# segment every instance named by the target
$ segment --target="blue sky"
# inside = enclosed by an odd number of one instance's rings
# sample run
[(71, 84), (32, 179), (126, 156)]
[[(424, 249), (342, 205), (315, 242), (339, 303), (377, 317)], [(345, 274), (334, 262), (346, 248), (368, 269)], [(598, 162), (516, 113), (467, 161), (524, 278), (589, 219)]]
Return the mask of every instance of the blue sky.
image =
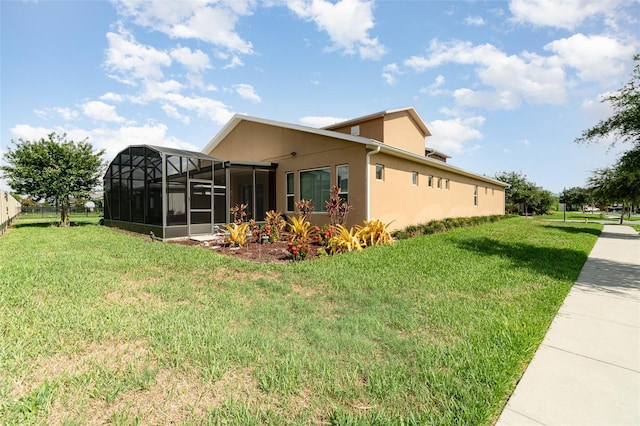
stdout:
[(127, 145), (147, 143), (200, 151), (235, 113), (317, 127), (383, 110), (414, 106), (433, 134), (425, 143), (452, 156), (449, 163), (490, 177), (501, 171), (517, 171), (548, 191), (559, 192), (565, 187), (584, 186), (592, 170), (612, 164), (625, 145), (577, 145), (573, 141), (584, 130), (612, 114), (608, 105), (600, 102), (602, 96), (622, 87), (630, 78), (634, 54), (640, 51), (640, 1), (453, 1), (277, 0), (191, 1), (4, 1), (0, 2), (1, 25), (0, 78), (0, 155), (11, 147), (11, 139), (38, 139), (53, 131), (78, 141), (87, 138), (97, 148), (106, 150), (106, 162)]

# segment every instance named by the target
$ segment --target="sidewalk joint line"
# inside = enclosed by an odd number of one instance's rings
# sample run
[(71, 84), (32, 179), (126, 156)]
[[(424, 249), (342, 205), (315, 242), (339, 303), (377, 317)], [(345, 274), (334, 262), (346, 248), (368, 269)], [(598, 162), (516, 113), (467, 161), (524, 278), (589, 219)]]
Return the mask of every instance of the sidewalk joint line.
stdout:
[[(578, 316), (608, 323), (618, 325), (629, 327), (636, 329), (640, 328), (640, 324), (629, 324), (610, 320), (595, 316), (583, 314), (578, 312), (576, 312), (569, 310), (563, 310), (561, 309), (558, 314), (563, 314), (565, 313), (574, 316)], [(562, 317), (567, 318), (566, 315)]]
[(559, 350), (560, 351), (574, 355), (608, 365), (626, 370), (636, 373), (640, 373), (640, 371), (634, 369), (609, 362), (588, 356), (575, 352), (558, 347), (550, 345), (543, 343), (543, 345), (551, 349)]
[(542, 426), (547, 426), (546, 424), (541, 422), (536, 419), (529, 416), (519, 411), (514, 409), (511, 407), (509, 407), (509, 402), (501, 414), (500, 418), (502, 415), (507, 409), (511, 411), (536, 423)]

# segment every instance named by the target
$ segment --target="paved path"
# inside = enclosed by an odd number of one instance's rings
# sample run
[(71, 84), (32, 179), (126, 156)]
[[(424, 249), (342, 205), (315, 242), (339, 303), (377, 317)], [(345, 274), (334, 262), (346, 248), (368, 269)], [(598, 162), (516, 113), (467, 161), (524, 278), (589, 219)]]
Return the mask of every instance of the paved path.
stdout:
[(620, 225), (605, 225), (579, 276), (552, 323), (545, 337), (496, 424), (500, 426), (525, 425), (640, 425), (640, 237), (632, 227)]

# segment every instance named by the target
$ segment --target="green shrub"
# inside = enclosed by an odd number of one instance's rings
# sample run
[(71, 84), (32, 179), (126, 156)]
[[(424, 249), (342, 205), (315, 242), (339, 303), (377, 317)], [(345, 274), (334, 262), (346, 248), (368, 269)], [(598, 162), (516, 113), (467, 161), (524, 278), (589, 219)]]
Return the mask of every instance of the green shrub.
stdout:
[(488, 223), (492, 223), (502, 219), (513, 217), (515, 215), (493, 215), (489, 216), (478, 216), (468, 217), (446, 218), (442, 220), (432, 220), (424, 224), (410, 225), (402, 229), (394, 231), (393, 237), (397, 239), (407, 239), (415, 236), (436, 234), (457, 228), (472, 226)]

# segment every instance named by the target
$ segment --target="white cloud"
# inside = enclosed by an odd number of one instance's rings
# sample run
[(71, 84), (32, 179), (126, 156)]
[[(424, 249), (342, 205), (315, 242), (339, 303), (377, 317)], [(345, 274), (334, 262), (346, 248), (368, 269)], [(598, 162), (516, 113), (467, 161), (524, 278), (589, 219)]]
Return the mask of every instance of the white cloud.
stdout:
[(66, 121), (70, 121), (75, 120), (79, 117), (78, 111), (72, 109), (67, 107), (53, 107), (55, 108), (35, 109), (34, 113), (43, 119), (49, 119), (53, 113)]
[(517, 93), (509, 90), (495, 91), (475, 91), (468, 88), (454, 90), (453, 94), (457, 105), (462, 106), (477, 107), (481, 107), (492, 110), (512, 110), (518, 108), (521, 104), (521, 100)]
[(306, 126), (317, 128), (321, 128), (341, 122), (348, 120), (345, 118), (341, 118), (329, 116), (307, 116), (299, 119), (298, 121), (302, 124)]
[(612, 116), (614, 112), (612, 106), (609, 102), (602, 102), (602, 99), (609, 95), (614, 94), (611, 92), (599, 94), (595, 99), (587, 99), (582, 102), (581, 109), (586, 117), (586, 121), (590, 123), (595, 123)]
[(582, 24), (585, 20), (598, 15), (606, 15), (615, 14), (618, 6), (626, 3), (622, 0), (595, 1), (587, 0), (565, 0), (561, 1), (553, 0), (512, 0), (509, 5), (509, 9), (513, 15), (513, 20), (518, 23), (525, 24), (530, 24), (536, 26), (547, 26), (561, 28), (571, 30)]
[[(202, 96), (186, 96), (178, 92), (184, 87), (183, 84), (175, 80), (168, 80), (163, 82), (153, 81), (146, 81), (144, 89), (140, 95), (130, 97), (131, 102), (139, 104), (146, 104), (150, 102), (158, 102), (162, 104), (162, 109), (171, 117), (183, 121), (192, 119), (179, 112), (179, 108), (187, 111), (191, 111), (195, 113), (200, 117), (212, 121), (217, 124), (225, 124), (234, 114), (223, 102)], [(215, 88), (208, 88), (214, 91)]]
[(101, 101), (91, 101), (85, 103), (81, 105), (84, 115), (90, 118), (101, 121), (112, 122), (122, 122), (126, 120), (117, 114), (114, 106), (105, 103)]
[(52, 128), (34, 127), (29, 125), (21, 124), (13, 127), (10, 132), (17, 138), (22, 138), (26, 140), (36, 140), (46, 137), (50, 132), (55, 132), (61, 135), (66, 132), (68, 140), (81, 141), (87, 139), (96, 150), (105, 150), (104, 160), (108, 161), (112, 160), (118, 152), (130, 145), (147, 144), (199, 151), (198, 147), (171, 136), (167, 135), (167, 126), (163, 124), (136, 126), (124, 126), (113, 129), (106, 128), (86, 129), (73, 128), (65, 129), (58, 126)]
[(46, 138), (49, 133), (55, 132), (61, 134), (66, 133), (59, 128), (34, 127), (30, 125), (24, 124), (18, 124), (10, 129), (12, 135), (14, 139), (34, 140), (38, 140), (42, 138)]
[(446, 92), (441, 88), (445, 81), (445, 77), (442, 75), (438, 75), (433, 83), (426, 87), (422, 87), (419, 91), (420, 93), (429, 95), (433, 96), (440, 95)]
[(398, 63), (391, 63), (384, 66), (383, 69), (382, 76), (387, 84), (393, 86), (397, 81), (397, 76), (402, 74), (397, 64)]
[(564, 72), (558, 57), (543, 57), (533, 53), (524, 52), (519, 55), (508, 55), (490, 44), (474, 45), (470, 42), (455, 40), (449, 42), (431, 41), (427, 56), (413, 56), (402, 63), (416, 72), (420, 72), (449, 63), (454, 63), (474, 66), (478, 79), (490, 90), (475, 90), (464, 88), (455, 91), (454, 95), (461, 105), (474, 106), (488, 106), (492, 108), (511, 109), (518, 107), (522, 99), (535, 104), (564, 102), (566, 98)]
[(122, 95), (111, 92), (108, 92), (99, 97), (99, 99), (105, 101), (118, 102), (122, 102), (124, 98), (123, 97)]
[(432, 134), (427, 140), (427, 145), (441, 151), (448, 153), (460, 153), (472, 151), (478, 149), (479, 145), (467, 146), (468, 142), (482, 139), (482, 133), (477, 129), (484, 124), (485, 118), (481, 116), (475, 116), (466, 118), (458, 117), (445, 120), (435, 120), (427, 124)]
[(332, 50), (342, 50), (347, 54), (359, 54), (361, 58), (375, 60), (379, 59), (387, 53), (386, 47), (379, 42), (377, 38), (372, 38), (368, 33), (374, 26), (373, 9), (374, 5), (372, 1), (360, 0), (341, 0), (335, 3), (325, 0), (288, 0), (287, 5), (298, 17), (314, 22), (319, 29), (326, 32), (333, 43)]
[(95, 147), (106, 150), (105, 159), (109, 161), (119, 152), (130, 145), (146, 144), (198, 151), (198, 148), (177, 138), (167, 135), (167, 126), (163, 124), (153, 124), (155, 125), (132, 126), (125, 126), (115, 129), (95, 129), (88, 131), (90, 140)]
[(231, 118), (234, 115), (224, 103), (210, 98), (198, 96), (188, 97), (177, 94), (169, 94), (165, 98), (176, 106), (186, 110), (195, 112), (200, 117), (213, 121), (214, 123), (222, 125), (227, 123)]
[(234, 55), (231, 59), (229, 63), (228, 63), (222, 68), (225, 69), (231, 69), (244, 66), (244, 63), (238, 56)]
[(167, 104), (166, 104), (161, 107), (164, 112), (170, 117), (178, 120), (183, 122), (185, 124), (190, 124), (190, 118), (180, 113), (175, 106)]
[(210, 43), (228, 50), (245, 54), (250, 54), (253, 50), (252, 44), (244, 40), (236, 31), (235, 26), (240, 16), (250, 15), (255, 2), (250, 0), (245, 1), (239, 0), (219, 2), (211, 1), (157, 1), (121, 0), (116, 3), (119, 14), (131, 18), (136, 24), (162, 32), (173, 38), (195, 39)]
[(467, 16), (465, 19), (465, 24), (472, 26), (482, 26), (486, 25), (486, 22), (482, 17), (478, 16)]
[(71, 108), (65, 107), (56, 107), (58, 108), (54, 108), (54, 110), (63, 120), (68, 121), (74, 120), (78, 118), (79, 114), (78, 111), (70, 109)]
[(233, 86), (237, 94), (241, 96), (242, 98), (250, 101), (254, 103), (261, 103), (261, 98), (257, 95), (253, 86), (249, 84), (237, 84)]
[(131, 85), (136, 85), (138, 80), (159, 80), (163, 78), (163, 73), (162, 68), (171, 65), (171, 59), (170, 55), (163, 51), (138, 43), (134, 38), (132, 34), (123, 28), (120, 28), (118, 33), (108, 32), (107, 37), (109, 46), (106, 51), (106, 57), (104, 65), (108, 71), (116, 74), (111, 74), (112, 77), (123, 83)]
[(187, 47), (178, 47), (173, 49), (170, 52), (172, 58), (182, 64), (190, 71), (194, 73), (200, 73), (206, 69), (211, 68), (209, 56), (200, 50), (193, 51)]
[(555, 53), (563, 63), (573, 68), (577, 69), (579, 78), (584, 81), (600, 81), (605, 82), (613, 78), (626, 74), (626, 65), (636, 50), (636, 46), (628, 43), (623, 43), (611, 37), (600, 35), (587, 36), (579, 33), (567, 38), (559, 39), (545, 45), (544, 49)]

